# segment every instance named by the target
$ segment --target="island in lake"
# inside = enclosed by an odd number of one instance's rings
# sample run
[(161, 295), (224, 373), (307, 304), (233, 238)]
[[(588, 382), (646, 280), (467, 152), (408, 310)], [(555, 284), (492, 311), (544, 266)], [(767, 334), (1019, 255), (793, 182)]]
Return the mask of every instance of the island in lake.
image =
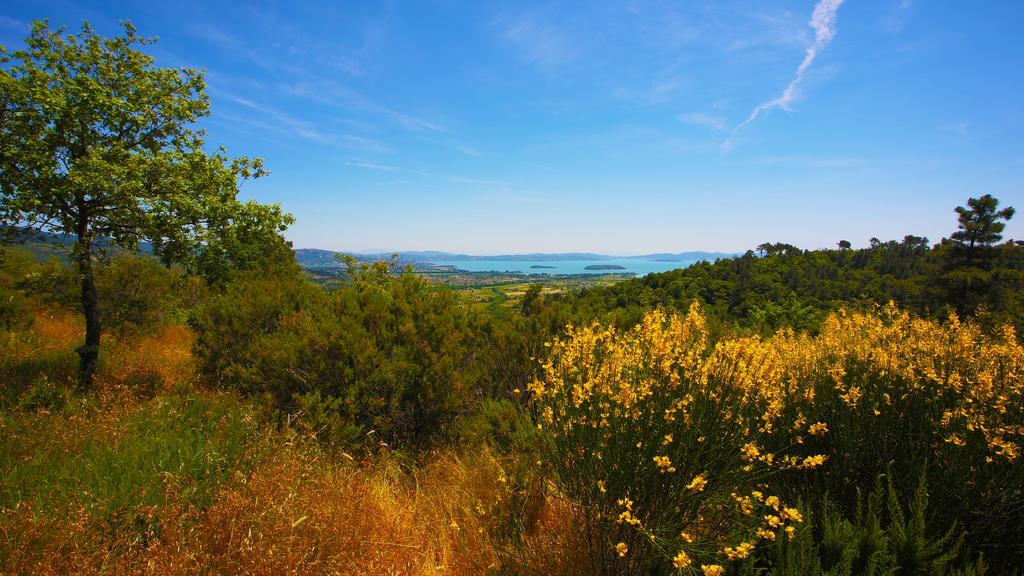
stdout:
[(558, 268), (556, 266), (538, 265), (531, 265), (530, 268), (533, 269), (554, 269)]
[(585, 270), (626, 270), (626, 268), (622, 266), (617, 265), (605, 264), (596, 264), (594, 265), (589, 265), (585, 267)]

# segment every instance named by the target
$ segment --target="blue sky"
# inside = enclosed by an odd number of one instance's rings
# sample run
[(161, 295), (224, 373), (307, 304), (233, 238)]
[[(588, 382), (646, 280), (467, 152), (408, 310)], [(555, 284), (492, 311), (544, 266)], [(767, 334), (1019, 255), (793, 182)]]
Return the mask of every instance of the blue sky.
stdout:
[[(143, 35), (161, 37), (149, 50), (162, 66), (205, 68), (214, 112), (204, 123), (211, 143), (225, 145), (232, 154), (264, 157), (272, 176), (243, 186), (243, 197), (280, 203), (298, 219), (287, 235), (297, 246), (354, 250), (433, 249), (477, 253), (580, 250), (618, 254), (694, 250), (742, 251), (765, 241), (784, 241), (808, 248), (832, 246), (842, 238), (864, 246), (870, 237), (894, 239), (910, 233), (938, 240), (956, 229), (953, 207), (988, 192), (1024, 211), (1024, 2), (928, 0), (715, 1), (695, 2), (626, 1), (551, 3), (428, 0), (404, 2), (21, 2), (0, 4), (0, 43), (16, 49), (32, 18), (77, 27), (86, 18), (103, 34), (117, 33), (117, 20), (129, 18)], [(1024, 212), (1007, 227), (1007, 237), (1024, 237)]]

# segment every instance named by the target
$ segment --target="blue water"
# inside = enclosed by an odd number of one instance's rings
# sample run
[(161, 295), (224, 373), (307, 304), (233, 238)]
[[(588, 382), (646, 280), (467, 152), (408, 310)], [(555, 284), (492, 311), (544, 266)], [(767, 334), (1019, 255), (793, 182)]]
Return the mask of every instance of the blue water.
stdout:
[[(676, 262), (658, 262), (628, 259), (612, 259), (610, 260), (534, 261), (498, 260), (449, 261), (436, 261), (432, 264), (439, 266), (449, 266), (459, 269), (474, 272), (519, 272), (527, 274), (588, 274), (633, 273), (639, 276), (682, 268), (686, 268), (699, 260)], [(625, 270), (585, 270), (588, 265), (621, 265)], [(542, 266), (549, 266), (552, 268), (530, 268), (537, 265)]]

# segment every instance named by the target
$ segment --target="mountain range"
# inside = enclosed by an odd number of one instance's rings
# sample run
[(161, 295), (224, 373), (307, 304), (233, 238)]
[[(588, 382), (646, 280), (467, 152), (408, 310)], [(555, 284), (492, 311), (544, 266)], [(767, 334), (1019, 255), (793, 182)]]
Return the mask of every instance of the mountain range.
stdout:
[(573, 252), (563, 253), (536, 253), (481, 256), (437, 251), (408, 251), (368, 253), (338, 252), (320, 249), (303, 248), (295, 250), (297, 262), (304, 267), (321, 267), (342, 266), (338, 256), (349, 255), (363, 261), (376, 261), (389, 259), (396, 254), (400, 263), (425, 264), (440, 262), (483, 261), (514, 261), (537, 262), (582, 261), (631, 260), (665, 262), (690, 262), (702, 260), (713, 261), (722, 258), (736, 257), (736, 253), (695, 251), (675, 253), (658, 253), (630, 256), (615, 256), (602, 254)]

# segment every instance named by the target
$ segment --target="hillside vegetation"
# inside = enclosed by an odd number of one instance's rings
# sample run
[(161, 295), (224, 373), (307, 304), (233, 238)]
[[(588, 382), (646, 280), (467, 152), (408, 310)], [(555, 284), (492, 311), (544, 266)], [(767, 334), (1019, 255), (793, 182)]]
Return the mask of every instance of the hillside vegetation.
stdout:
[(317, 287), (288, 265), (236, 274), (216, 286), (142, 256), (118, 254), (96, 266), (102, 317), (112, 337), (100, 358), (95, 391), (78, 390), (74, 349), (81, 336), (71, 273), (58, 260), (42, 263), (16, 248), (2, 251), (3, 389), (0, 569), (12, 573), (479, 574), (1001, 574), (1024, 559), (1024, 475), (1019, 458), (1024, 434), (1024, 350), (1019, 341), (1022, 247), (1006, 242), (968, 257), (963, 247), (911, 238), (858, 250), (801, 251), (788, 246), (569, 294), (527, 290), (516, 313), (495, 316), (389, 262), (349, 263), (348, 281), (331, 290)]
[(1024, 246), (1000, 235), (1015, 212), (987, 194), (955, 209), (958, 228), (936, 245), (914, 235), (855, 251), (845, 239), (836, 250), (805, 251), (786, 244), (764, 244), (740, 257), (575, 292), (524, 286), (517, 308), (489, 307), (385, 259), (367, 263), (345, 258), (346, 272), (319, 286), (303, 275), (282, 233), (293, 220), (277, 206), (238, 200), (240, 182), (265, 175), (261, 159), (235, 158), (209, 146), (195, 122), (211, 111), (202, 72), (157, 68), (129, 22), (120, 38), (102, 38), (87, 24), (74, 36), (36, 21), (22, 51), (0, 51), (0, 229), (6, 241), (44, 233), (57, 257), (44, 261), (18, 247), (0, 247), (0, 574), (505, 575), (600, 576), (963, 576), (1019, 574), (1024, 562), (1024, 315)]

